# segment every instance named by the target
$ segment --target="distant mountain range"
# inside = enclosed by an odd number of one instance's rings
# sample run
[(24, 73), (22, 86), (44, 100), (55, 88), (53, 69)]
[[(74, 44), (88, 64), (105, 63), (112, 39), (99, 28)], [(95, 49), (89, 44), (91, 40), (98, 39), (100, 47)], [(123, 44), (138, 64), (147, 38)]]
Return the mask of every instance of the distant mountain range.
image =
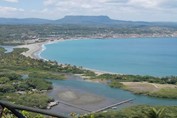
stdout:
[(22, 19), (12, 18), (0, 18), (0, 24), (8, 24), (12, 25), (19, 24), (52, 24), (61, 25), (65, 24), (82, 25), (101, 25), (118, 26), (127, 27), (136, 26), (140, 27), (141, 26), (164, 26), (177, 27), (177, 22), (151, 22), (135, 21), (131, 21), (115, 20), (111, 19), (107, 16), (65, 16), (64, 18), (56, 20), (51, 20), (35, 18), (26, 18)]

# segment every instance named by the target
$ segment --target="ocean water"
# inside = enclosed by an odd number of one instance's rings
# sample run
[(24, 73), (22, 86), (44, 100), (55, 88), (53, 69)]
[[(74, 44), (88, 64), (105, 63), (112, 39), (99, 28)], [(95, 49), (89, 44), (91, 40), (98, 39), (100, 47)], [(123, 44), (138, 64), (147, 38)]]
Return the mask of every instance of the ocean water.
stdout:
[(125, 39), (96, 39), (74, 40), (69, 40), (52, 44), (45, 45), (46, 49), (42, 52), (40, 56), (47, 59), (51, 60), (55, 60), (59, 62), (59, 63), (75, 65), (98, 70), (103, 71), (118, 73), (127, 74), (133, 74), (159, 76), (164, 76), (177, 75), (177, 38), (129, 38)]

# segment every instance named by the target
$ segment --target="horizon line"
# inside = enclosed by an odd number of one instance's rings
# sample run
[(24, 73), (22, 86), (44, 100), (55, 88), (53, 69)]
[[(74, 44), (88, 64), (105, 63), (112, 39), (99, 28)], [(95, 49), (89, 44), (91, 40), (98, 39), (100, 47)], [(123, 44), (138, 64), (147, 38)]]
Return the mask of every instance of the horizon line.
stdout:
[(68, 16), (75, 17), (101, 17), (102, 16), (107, 17), (111, 20), (123, 21), (132, 22), (144, 22), (155, 23), (153, 22), (162, 23), (177, 23), (177, 21), (152, 21), (138, 20), (130, 20), (118, 19), (114, 19), (109, 16), (105, 15), (66, 15), (61, 18), (53, 19), (44, 18), (40, 17), (20, 17), (22, 18), (18, 17), (0, 17), (0, 19), (4, 18), (5, 19), (16, 19), (20, 20), (31, 19), (36, 19), (47, 20), (54, 21), (63, 19)]

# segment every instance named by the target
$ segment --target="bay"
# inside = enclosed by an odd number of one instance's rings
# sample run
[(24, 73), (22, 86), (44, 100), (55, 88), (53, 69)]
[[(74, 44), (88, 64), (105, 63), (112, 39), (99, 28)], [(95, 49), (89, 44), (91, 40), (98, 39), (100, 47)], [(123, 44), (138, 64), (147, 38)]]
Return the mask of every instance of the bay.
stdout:
[(128, 38), (126, 39), (96, 39), (74, 40), (69, 40), (52, 44), (45, 45), (46, 49), (41, 53), (41, 57), (51, 60), (55, 60), (59, 62), (59, 63), (75, 65), (102, 71), (125, 74), (143, 75), (162, 76), (166, 76), (177, 75), (177, 38)]

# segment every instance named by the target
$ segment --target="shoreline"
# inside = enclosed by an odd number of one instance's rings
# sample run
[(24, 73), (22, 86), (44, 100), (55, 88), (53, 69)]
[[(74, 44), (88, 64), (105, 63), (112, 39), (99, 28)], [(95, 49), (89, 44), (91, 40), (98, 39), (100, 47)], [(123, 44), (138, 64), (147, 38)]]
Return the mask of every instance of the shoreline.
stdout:
[[(27, 57), (29, 57), (33, 59), (41, 59), (47, 61), (49, 60), (46, 59), (41, 57), (40, 54), (46, 49), (45, 45), (53, 44), (56, 43), (65, 41), (80, 40), (85, 40), (83, 39), (58, 39), (58, 40), (57, 39), (53, 40), (48, 40), (44, 42), (37, 43), (24, 45), (20, 45), (15, 47), (16, 48), (28, 48), (29, 50), (25, 52), (24, 52), (21, 54)], [(98, 75), (105, 74), (119, 74), (121, 73), (117, 73), (104, 71), (94, 69), (83, 67), (83, 69), (89, 70), (94, 72), (94, 73)], [(60, 64), (59, 62), (58, 64)]]
[[(31, 44), (25, 45), (21, 45), (14, 47), (17, 48), (28, 48), (29, 50), (25, 52), (21, 53), (25, 56), (28, 57), (35, 59), (41, 60), (48, 61), (48, 59), (46, 59), (40, 56), (41, 54), (46, 48), (45, 46), (47, 45), (56, 43), (66, 41), (84, 40), (87, 40), (87, 38), (81, 39), (80, 38), (78, 39), (71, 38), (67, 39), (63, 39), (62, 38), (58, 39), (49, 39), (46, 41), (38, 43)], [(107, 74), (112, 74), (127, 75), (127, 73), (111, 72), (102, 70), (98, 70), (93, 68), (86, 67), (82, 67), (83, 69), (93, 71), (96, 75)], [(161, 75), (158, 76), (156, 75), (151, 75), (149, 76), (160, 77), (165, 77)], [(62, 63), (58, 62), (58, 64), (64, 64), (62, 65), (71, 64), (69, 63)], [(107, 39), (96, 39), (99, 40), (109, 40)], [(130, 74), (133, 75), (138, 75), (136, 74)], [(79, 67), (79, 66), (80, 65), (76, 66)], [(131, 39), (133, 38), (128, 38)], [(167, 76), (169, 75), (164, 75)], [(118, 38), (117, 40), (119, 40)], [(142, 73), (141, 75), (143, 75)]]
[[(20, 45), (15, 47), (16, 48), (26, 48), (30, 49), (27, 51), (22, 53), (22, 55), (27, 56), (25, 57), (29, 57), (35, 59), (43, 59), (40, 55), (41, 52), (45, 50), (45, 45), (55, 43), (62, 41), (65, 41), (63, 40), (53, 40), (55, 41), (48, 40), (48, 41), (37, 43), (24, 45)], [(44, 60), (46, 60), (45, 58)]]

